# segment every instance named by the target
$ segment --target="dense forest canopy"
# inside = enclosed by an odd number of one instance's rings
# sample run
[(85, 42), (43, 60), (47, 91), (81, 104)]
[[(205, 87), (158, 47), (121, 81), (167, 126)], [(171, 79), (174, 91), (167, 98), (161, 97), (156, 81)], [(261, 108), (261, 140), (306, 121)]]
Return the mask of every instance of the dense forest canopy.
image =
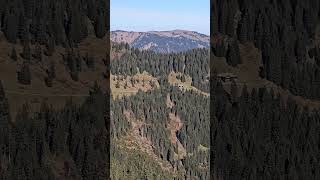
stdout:
[(109, 130), (107, 97), (96, 84), (85, 103), (79, 106), (74, 103), (70, 99), (61, 110), (55, 110), (44, 101), (39, 112), (35, 113), (31, 113), (28, 104), (23, 105), (20, 111), (13, 122), (9, 114), (9, 105), (1, 86), (0, 84), (0, 105), (1, 109), (0, 118), (1, 139), (0, 144), (1, 150), (0, 155), (1, 159), (0, 178), (5, 180), (26, 179), (65, 179), (69, 178), (78, 179), (104, 179), (109, 176), (108, 166), (109, 158)]
[[(154, 146), (154, 153), (158, 155), (163, 159), (170, 162), (171, 166), (188, 176), (184, 177), (197, 177), (207, 179), (209, 176), (208, 163), (209, 165), (209, 151), (204, 150), (204, 151), (199, 150), (199, 147), (205, 147), (205, 149), (209, 147), (209, 98), (203, 96), (192, 92), (187, 92), (183, 93), (177, 87), (168, 85), (147, 93), (140, 92), (134, 96), (126, 97), (112, 101), (111, 102), (111, 137), (120, 138), (126, 134), (130, 128), (130, 124), (124, 114), (123, 111), (131, 111), (136, 118), (143, 121), (143, 125), (139, 130), (142, 136), (151, 141)], [(176, 145), (170, 141), (170, 135), (168, 128), (170, 121), (169, 114), (171, 113), (178, 117), (183, 125), (181, 129), (176, 132), (176, 136), (185, 150), (189, 155), (181, 159), (176, 159), (174, 154), (178, 154), (182, 152)], [(171, 94), (169, 96), (175, 106), (171, 108), (167, 107), (167, 94)], [(120, 154), (112, 151), (112, 156), (118, 155), (120, 157), (112, 157), (116, 159), (121, 159)], [(204, 165), (204, 169), (200, 168)], [(115, 143), (113, 146), (117, 146)]]
[(88, 36), (88, 23), (94, 27), (94, 31), (97, 37), (100, 38), (104, 37), (107, 31), (109, 22), (109, 4), (104, 0), (89, 0), (87, 1), (79, 0), (14, 0), (10, 1), (6, 0), (0, 0), (1, 29), (9, 42), (15, 43), (19, 40), (22, 42), (37, 42), (41, 44), (45, 44), (52, 41), (56, 44), (60, 44), (65, 45), (79, 42)]
[[(83, 52), (78, 49), (79, 44), (90, 37), (94, 44), (96, 39), (103, 39), (107, 34), (109, 27), (109, 1), (102, 0), (0, 0), (0, 16), (1, 38), (1, 45), (3, 49), (1, 56), (3, 60), (1, 66), (9, 67), (8, 73), (16, 70), (17, 82), (11, 82), (11, 77), (0, 76), (0, 131), (1, 135), (0, 146), (0, 179), (6, 180), (37, 179), (105, 179), (110, 176), (109, 168), (110, 164), (109, 154), (110, 150), (109, 129), (110, 122), (109, 109), (109, 95), (102, 91), (97, 82), (86, 95), (82, 95), (83, 103), (76, 102), (70, 97), (62, 107), (54, 107), (44, 94), (49, 94), (52, 89), (58, 84), (53, 81), (58, 81), (57, 76), (64, 76), (58, 73), (64, 72), (64, 67), (74, 82), (81, 81), (78, 73), (88, 68), (91, 72), (96, 70), (94, 55), (89, 52)], [(29, 90), (36, 87), (43, 90), (39, 99), (43, 99), (40, 109), (35, 111), (33, 102), (28, 102), (22, 105), (16, 115), (9, 114), (11, 104), (8, 97), (8, 88), (3, 86), (3, 81), (23, 88), (9, 89), (25, 95), (26, 100), (32, 95)], [(102, 61), (106, 62), (104, 67), (108, 75), (109, 57)], [(109, 51), (106, 41), (103, 51)], [(36, 79), (40, 79), (43, 84), (37, 84)], [(60, 97), (62, 92), (56, 92), (59, 94), (50, 94)], [(9, 46), (11, 53), (6, 54), (8, 47), (2, 46)], [(12, 98), (17, 100), (20, 96)], [(102, 79), (98, 76), (96, 80)]]
[[(178, 86), (169, 84), (168, 77), (171, 72), (181, 73), (181, 79), (189, 75), (192, 79), (192, 85), (204, 91), (209, 92), (209, 49), (194, 49), (186, 52), (165, 54), (135, 49), (128, 46), (128, 44), (120, 44), (114, 43), (112, 49), (116, 52), (121, 52), (121, 56), (111, 60), (111, 73), (115, 75), (128, 76), (132, 76), (138, 73), (145, 71), (158, 79), (160, 86), (152, 90), (146, 92), (140, 91), (135, 95), (112, 99), (111, 104), (111, 136), (114, 142), (118, 142), (126, 136), (137, 123), (142, 122), (142, 126), (138, 128), (139, 132), (138, 138), (142, 140), (145, 139), (151, 142), (153, 148), (152, 152), (158, 157), (160, 162), (165, 161), (171, 171), (159, 175), (158, 178), (164, 178), (169, 174), (177, 179), (194, 178), (209, 179), (209, 98), (197, 92), (190, 90), (182, 91)], [(145, 179), (152, 179), (154, 174), (147, 169), (142, 171), (140, 164), (122, 167), (121, 168), (129, 171), (126, 177), (141, 177)], [(114, 158), (116, 164), (118, 159), (128, 159), (126, 152), (121, 151), (118, 144), (111, 144), (111, 157)], [(117, 167), (113, 167), (111, 170), (113, 178), (117, 179), (125, 176), (119, 176)], [(172, 123), (177, 123), (181, 126), (172, 132)], [(143, 162), (153, 167), (157, 167), (149, 161)], [(131, 122), (127, 119), (128, 112), (131, 112)], [(135, 160), (134, 159), (130, 159), (130, 163)]]
[(320, 76), (319, 57), (319, 43), (317, 39), (317, 29), (320, 11), (320, 4), (318, 0), (297, 1), (289, 0), (277, 1), (261, 0), (263, 1), (252, 0), (236, 1), (238, 0), (221, 1), (213, 0), (211, 6), (211, 33), (214, 37), (219, 36), (218, 40), (210, 45), (215, 56), (222, 57), (226, 57), (227, 61), (230, 65), (235, 66), (242, 63), (239, 57), (239, 43), (245, 44), (251, 42), (261, 51), (262, 57), (263, 65), (260, 69), (260, 76), (286, 89), (290, 90), (293, 94), (305, 97), (311, 99), (320, 99), (319, 87)]
[(262, 67), (256, 69), (262, 79), (270, 81), (289, 92), (279, 91), (264, 87), (248, 87), (235, 81), (231, 82), (231, 90), (227, 92), (224, 87), (224, 82), (220, 81), (215, 72), (211, 69), (210, 94), (210, 126), (211, 132), (210, 161), (211, 179), (319, 179), (320, 157), (319, 159), (320, 145), (319, 127), (320, 110), (308, 103), (304, 107), (292, 96), (301, 96), (306, 99), (318, 101), (320, 96), (319, 89), (320, 72), (318, 58), (319, 43), (317, 37), (319, 33), (317, 29), (320, 12), (320, 5), (318, 0), (297, 1), (293, 0), (274, 1), (264, 0), (260, 1), (252, 0), (232, 0), (222, 1), (214, 0), (211, 4), (211, 33), (213, 37), (211, 43), (211, 50), (213, 54), (210, 59), (213, 64), (218, 61), (218, 57), (224, 57), (229, 65), (237, 68), (244, 63), (239, 55), (239, 46), (253, 43), (262, 55)]
[[(156, 53), (152, 51), (143, 51), (133, 48), (127, 47), (127, 49), (122, 56), (118, 58), (111, 61), (111, 73), (121, 75), (131, 76), (139, 72), (145, 71), (151, 74), (152, 76), (166, 78), (170, 72), (179, 72), (185, 75), (192, 77), (192, 85), (206, 92), (209, 92), (209, 75), (210, 71), (209, 62), (209, 49), (205, 48), (199, 49), (193, 49), (186, 52), (165, 54), (160, 53)], [(125, 48), (126, 46), (125, 44), (119, 45), (114, 45), (114, 50)]]
[(264, 88), (254, 89), (249, 93), (246, 87), (238, 87), (234, 83), (234, 92), (240, 91), (241, 95), (237, 97), (236, 93), (229, 98), (226, 94), (221, 83), (213, 78), (211, 83), (210, 106), (211, 112), (210, 116), (211, 150), (210, 160), (211, 174), (212, 179), (226, 178), (231, 179), (238, 179), (238, 178), (251, 179), (318, 179), (320, 174), (319, 167), (320, 137), (318, 132), (320, 127), (320, 113), (317, 109), (312, 110), (307, 107), (300, 107), (290, 96), (287, 100), (280, 94), (275, 94), (273, 90)]

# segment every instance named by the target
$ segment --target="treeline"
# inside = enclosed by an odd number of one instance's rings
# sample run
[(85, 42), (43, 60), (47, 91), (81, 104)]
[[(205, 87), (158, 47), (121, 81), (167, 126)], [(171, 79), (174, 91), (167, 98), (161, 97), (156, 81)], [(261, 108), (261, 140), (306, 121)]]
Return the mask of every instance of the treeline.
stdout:
[[(95, 34), (97, 38), (103, 38), (106, 34), (109, 27), (109, 3), (105, 0), (89, 0), (87, 1), (79, 0), (14, 0), (10, 1), (6, 0), (0, 0), (0, 28), (9, 43), (20, 43), (23, 47), (22, 52), (18, 52), (14, 46), (9, 56), (12, 60), (19, 63), (19, 60), (22, 59), (22, 64), (17, 70), (17, 79), (20, 84), (28, 85), (32, 84), (32, 72), (30, 66), (31, 64), (46, 63), (45, 69), (47, 74), (44, 80), (45, 84), (49, 87), (54, 86), (55, 72), (55, 65), (54, 60), (48, 63), (44, 59), (53, 55), (56, 46), (61, 46), (65, 47), (67, 52), (64, 58), (71, 77), (74, 81), (78, 81), (78, 75), (81, 70), (82, 60), (87, 65), (89, 69), (94, 69), (94, 59), (92, 55), (80, 56), (78, 52), (74, 52), (78, 44), (89, 35), (90, 24), (94, 27)], [(106, 57), (105, 62), (106, 66), (108, 65), (107, 60), (110, 57)]]
[[(43, 70), (45, 70), (45, 76), (43, 79), (44, 84), (49, 87), (54, 86), (54, 80), (56, 80), (56, 69), (57, 61), (52, 59), (47, 61), (43, 61), (42, 58), (46, 51), (42, 50), (41, 46), (36, 45), (34, 50), (30, 48), (29, 44), (24, 46), (24, 47), (22, 52), (18, 56), (17, 51), (13, 48), (10, 56), (12, 61), (14, 61), (18, 64), (21, 63), (20, 68), (18, 65), (17, 72), (17, 80), (20, 84), (27, 85), (31, 85), (33, 77), (32, 76), (32, 71), (31, 67), (32, 65), (36, 66), (39, 65), (43, 66)], [(65, 53), (61, 53), (63, 63), (67, 72), (69, 73), (70, 77), (74, 81), (79, 81), (79, 75), (81, 72), (94, 71), (97, 69), (95, 64), (99, 61), (98, 60), (103, 62), (106, 69), (101, 75), (107, 78), (109, 64), (107, 59), (110, 58), (107, 56), (102, 59), (96, 58), (93, 54), (88, 52), (84, 53), (75, 48), (65, 48)], [(18, 62), (17, 59), (19, 56), (23, 59)]]
[(88, 53), (88, 51), (85, 55), (81, 55), (79, 51), (77, 51), (74, 49), (66, 49), (66, 51), (64, 55), (63, 54), (63, 58), (66, 68), (69, 72), (70, 76), (73, 81), (79, 81), (79, 73), (84, 71), (84, 66), (86, 66), (88, 70), (93, 71), (95, 70), (95, 65), (97, 61), (93, 55)]
[[(139, 135), (146, 138), (151, 141), (154, 147), (154, 153), (161, 159), (170, 163), (172, 168), (183, 174), (179, 179), (192, 178), (209, 179), (209, 99), (191, 91), (181, 92), (178, 87), (166, 85), (161, 85), (161, 88), (146, 92), (139, 91), (135, 96), (125, 97), (111, 101), (111, 136), (115, 139), (121, 139), (131, 128), (130, 123), (124, 114), (124, 111), (132, 112), (134, 116), (132, 120), (133, 122), (135, 117), (143, 122), (143, 126), (139, 128)], [(179, 117), (183, 125), (181, 129), (176, 132), (175, 136), (181, 143), (187, 154), (179, 160), (183, 152), (178, 148), (178, 144), (174, 144), (170, 139), (171, 134), (168, 128), (170, 123), (169, 113), (172, 113), (175, 117)], [(116, 159), (121, 159), (126, 158), (124, 153), (111, 152), (111, 156)], [(174, 105), (172, 108), (168, 107), (167, 102), (168, 97)], [(127, 167), (127, 169), (136, 169), (131, 167)], [(118, 146), (116, 144), (111, 146)]]
[[(208, 79), (209, 75), (209, 50), (204, 48), (202, 49), (196, 49), (190, 50), (186, 52), (177, 53), (165, 54), (156, 53), (151, 51), (140, 51), (140, 50), (131, 48), (131, 49), (127, 51), (119, 58), (111, 61), (111, 74), (132, 76), (139, 72), (141, 73), (145, 71), (149, 73), (155, 77), (166, 77), (172, 72), (179, 72), (192, 77), (192, 85), (206, 92), (209, 92), (209, 83)], [(121, 48), (121, 44), (120, 47), (116, 46), (114, 47), (118, 49)]]
[(316, 109), (310, 109), (300, 106), (290, 97), (286, 98), (276, 93), (271, 89), (261, 88), (248, 91), (246, 86), (239, 87), (233, 82), (231, 94), (225, 92), (221, 83), (213, 75), (211, 84), (210, 103), (211, 114), (210, 115), (211, 144), (210, 148), (211, 152), (210, 155), (211, 179), (320, 179), (320, 160), (319, 156), (320, 150), (320, 138), (319, 134), (320, 126), (320, 111)]
[[(289, 0), (277, 1), (261, 0), (263, 1), (249, 0), (239, 1), (235, 0), (225, 1), (220, 1), (214, 0), (211, 7), (212, 12), (211, 14), (212, 34), (219, 35), (227, 35), (229, 39), (237, 40), (241, 43), (249, 42), (253, 42), (257, 48), (261, 50), (263, 62), (263, 66), (260, 73), (261, 77), (270, 80), (295, 94), (309, 98), (316, 99), (320, 99), (320, 94), (318, 93), (320, 76), (319, 73), (318, 56), (314, 49), (312, 41), (314, 40), (315, 32), (319, 16), (320, 4), (318, 0), (296, 1)], [(224, 43), (223, 40), (219, 40), (215, 43), (211, 45), (216, 56), (227, 56), (225, 51), (233, 51), (238, 52), (237, 44), (233, 47), (228, 43)], [(229, 57), (230, 65), (236, 65), (240, 62)], [(311, 52), (308, 50), (311, 46)]]
[(37, 42), (44, 45), (48, 42), (52, 41), (59, 45), (65, 45), (75, 43), (79, 43), (80, 41), (88, 36), (88, 25), (92, 23), (97, 37), (102, 38), (106, 33), (109, 22), (108, 2), (104, 0), (90, 0), (86, 1), (78, 0), (14, 0), (10, 1), (6, 0), (0, 0), (1, 29), (9, 42), (16, 43), (19, 39), (22, 44), (29, 41), (33, 42)]
[(14, 121), (10, 118), (8, 101), (5, 96), (2, 86), (0, 84), (0, 129), (1, 133), (0, 150), (0, 179), (6, 180), (39, 179), (106, 179), (109, 175), (108, 167), (109, 165), (109, 122), (107, 98), (96, 85), (90, 93), (90, 95), (80, 107), (69, 100), (61, 110), (53, 110), (53, 108), (45, 103), (43, 103), (39, 112), (35, 113), (31, 113), (27, 104), (24, 105), (18, 113)]

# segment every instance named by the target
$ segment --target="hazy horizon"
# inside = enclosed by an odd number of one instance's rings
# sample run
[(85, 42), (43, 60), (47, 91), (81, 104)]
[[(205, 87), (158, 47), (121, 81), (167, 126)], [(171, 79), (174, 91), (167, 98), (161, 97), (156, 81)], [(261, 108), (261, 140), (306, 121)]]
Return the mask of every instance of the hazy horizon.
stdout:
[(130, 29), (126, 30), (120, 29), (111, 29), (111, 32), (118, 31), (134, 32), (158, 32), (173, 31), (188, 31), (193, 32), (191, 31), (195, 32), (209, 36), (211, 35), (200, 32), (192, 30), (184, 29), (176, 29), (160, 30), (155, 30), (139, 31), (128, 30)]
[(111, 31), (121, 30), (126, 31), (136, 31), (140, 32), (157, 31), (185, 30), (190, 31), (195, 31), (201, 34), (210, 35), (210, 1), (208, 0), (189, 1), (177, 0), (173, 1), (167, 0), (158, 1), (142, 0), (138, 0), (134, 1), (130, 0), (111, 0), (110, 14), (111, 20)]

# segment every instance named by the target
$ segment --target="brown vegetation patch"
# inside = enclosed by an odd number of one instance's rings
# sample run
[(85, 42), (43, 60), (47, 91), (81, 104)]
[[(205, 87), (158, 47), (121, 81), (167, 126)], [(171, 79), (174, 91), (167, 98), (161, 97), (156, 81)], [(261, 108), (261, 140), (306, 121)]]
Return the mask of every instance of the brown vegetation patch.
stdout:
[(169, 93), (167, 94), (166, 103), (167, 107), (171, 109), (172, 108), (173, 108), (175, 104), (174, 105), (174, 101), (173, 103), (170, 97), (170, 94)]
[[(153, 77), (146, 72), (142, 72), (144, 73), (139, 73), (133, 76), (128, 76), (126, 77), (118, 75), (112, 75), (111, 73), (111, 83), (110, 85), (113, 98), (119, 98), (123, 96), (128, 96), (136, 94), (139, 90), (146, 92), (155, 88), (157, 88), (160, 86), (159, 83), (155, 77)], [(154, 86), (151, 85), (153, 84)]]
[[(68, 98), (72, 97), (80, 102), (89, 94), (89, 91), (96, 80), (105, 92), (108, 88), (108, 83), (102, 74), (106, 70), (102, 59), (106, 57), (108, 42), (104, 39), (98, 39), (91, 35), (78, 45), (80, 46), (73, 51), (79, 52), (83, 57), (87, 52), (95, 56), (95, 69), (91, 70), (87, 68), (84, 62), (82, 62), (83, 71), (79, 73), (79, 81), (77, 82), (72, 80), (63, 60), (62, 54), (65, 54), (65, 49), (59, 46), (55, 46), (55, 51), (52, 56), (43, 56), (42, 62), (38, 62), (32, 59), (30, 64), (31, 78), (32, 78), (31, 85), (23, 85), (18, 83), (17, 76), (17, 71), (19, 71), (22, 64), (23, 60), (20, 54), (23, 50), (21, 45), (9, 43), (5, 40), (0, 41), (0, 79), (2, 80), (5, 91), (9, 100), (11, 114), (14, 116), (23, 103), (29, 102), (36, 98), (39, 102), (46, 100), (47, 102), (55, 107), (62, 107)], [(47, 87), (45, 83), (45, 79), (47, 76), (46, 71), (48, 68), (51, 61), (55, 62), (56, 76), (57, 76), (53, 81), (53, 87)], [(17, 62), (10, 58), (11, 51), (14, 46), (18, 56)], [(35, 45), (30, 45), (31, 53), (33, 53), (35, 49)], [(32, 104), (31, 110), (35, 112), (38, 108)], [(45, 46), (41, 46), (43, 51), (45, 50)]]
[[(242, 61), (242, 64), (238, 65), (238, 67), (232, 67), (227, 64), (225, 58), (215, 57), (213, 63), (210, 65), (219, 73), (232, 73), (236, 75), (238, 79), (237, 83), (239, 95), (241, 94), (242, 87), (246, 84), (249, 92), (250, 93), (253, 88), (258, 88), (265, 87), (268, 89), (273, 89), (275, 93), (279, 93), (283, 96), (285, 101), (290, 96), (299, 104), (302, 106), (308, 106), (311, 108), (320, 108), (320, 101), (316, 100), (307, 99), (300, 96), (296, 96), (292, 94), (289, 90), (284, 89), (270, 81), (263, 79), (259, 77), (259, 68), (262, 64), (261, 51), (256, 48), (252, 43), (248, 43), (244, 44), (239, 44), (240, 49), (240, 53)], [(231, 82), (226, 82), (228, 83), (223, 83), (224, 87), (227, 92), (230, 92), (231, 86)]]
[(176, 135), (176, 132), (180, 130), (182, 128), (183, 124), (179, 116), (175, 116), (175, 114), (171, 113), (169, 113), (169, 121), (170, 119), (168, 126), (167, 126), (170, 132), (170, 137), (171, 143), (177, 146), (178, 148), (178, 159), (183, 159), (187, 154), (186, 150), (183, 146), (179, 140)]
[(205, 96), (209, 96), (209, 93), (204, 92), (191, 85), (192, 83), (192, 78), (190, 76), (186, 75), (186, 80), (187, 81), (183, 82), (176, 77), (179, 75), (185, 75), (181, 73), (171, 72), (168, 76), (168, 80), (171, 85), (173, 85), (178, 86), (181, 91), (183, 91), (190, 90), (203, 95)]
[(156, 162), (158, 162), (160, 166), (163, 170), (169, 171), (173, 172), (173, 168), (171, 165), (168, 161), (161, 160), (154, 152), (154, 147), (152, 143), (148, 138), (141, 136), (140, 131), (142, 127), (143, 129), (144, 122), (136, 118), (133, 113), (127, 110), (124, 110), (124, 114), (126, 118), (131, 124), (132, 128), (126, 137), (124, 137), (125, 141), (126, 144), (128, 149), (134, 149), (137, 147), (143, 152), (147, 154)]

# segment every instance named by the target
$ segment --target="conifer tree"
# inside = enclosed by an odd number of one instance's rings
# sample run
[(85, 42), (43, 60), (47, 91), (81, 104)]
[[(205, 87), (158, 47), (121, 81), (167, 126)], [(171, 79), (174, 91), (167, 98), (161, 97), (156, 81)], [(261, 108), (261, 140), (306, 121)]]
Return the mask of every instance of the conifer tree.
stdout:
[(230, 65), (235, 67), (236, 66), (239, 64), (241, 64), (240, 54), (239, 50), (239, 46), (237, 40), (233, 40), (232, 39), (231, 44), (229, 44), (226, 56), (227, 63)]
[(15, 47), (13, 47), (11, 53), (10, 57), (11, 57), (12, 60), (17, 61), (18, 57), (17, 58), (17, 53)]
[(42, 60), (42, 51), (41, 47), (39, 43), (36, 43), (34, 50), (33, 57), (34, 58), (38, 61), (41, 62)]
[(106, 21), (104, 11), (102, 8), (103, 7), (99, 7), (96, 18), (95, 23), (95, 31), (96, 37), (101, 38), (103, 38), (105, 36), (106, 32)]
[[(16, 43), (17, 39), (18, 29), (18, 17), (19, 17), (17, 13), (12, 10), (6, 9), (6, 11), (4, 17), (4, 33), (8, 41), (12, 43)], [(17, 9), (16, 10), (17, 12)]]
[(25, 85), (30, 85), (31, 83), (31, 72), (29, 67), (29, 63), (25, 61), (22, 65), (22, 66), (19, 72), (18, 73), (18, 82)]
[(28, 62), (30, 62), (31, 58), (31, 51), (29, 43), (26, 42), (23, 47), (23, 51), (21, 55), (23, 59), (24, 59)]
[(48, 56), (52, 56), (55, 50), (55, 43), (53, 38), (48, 38), (48, 40), (46, 44), (46, 48), (44, 52), (45, 55)]

